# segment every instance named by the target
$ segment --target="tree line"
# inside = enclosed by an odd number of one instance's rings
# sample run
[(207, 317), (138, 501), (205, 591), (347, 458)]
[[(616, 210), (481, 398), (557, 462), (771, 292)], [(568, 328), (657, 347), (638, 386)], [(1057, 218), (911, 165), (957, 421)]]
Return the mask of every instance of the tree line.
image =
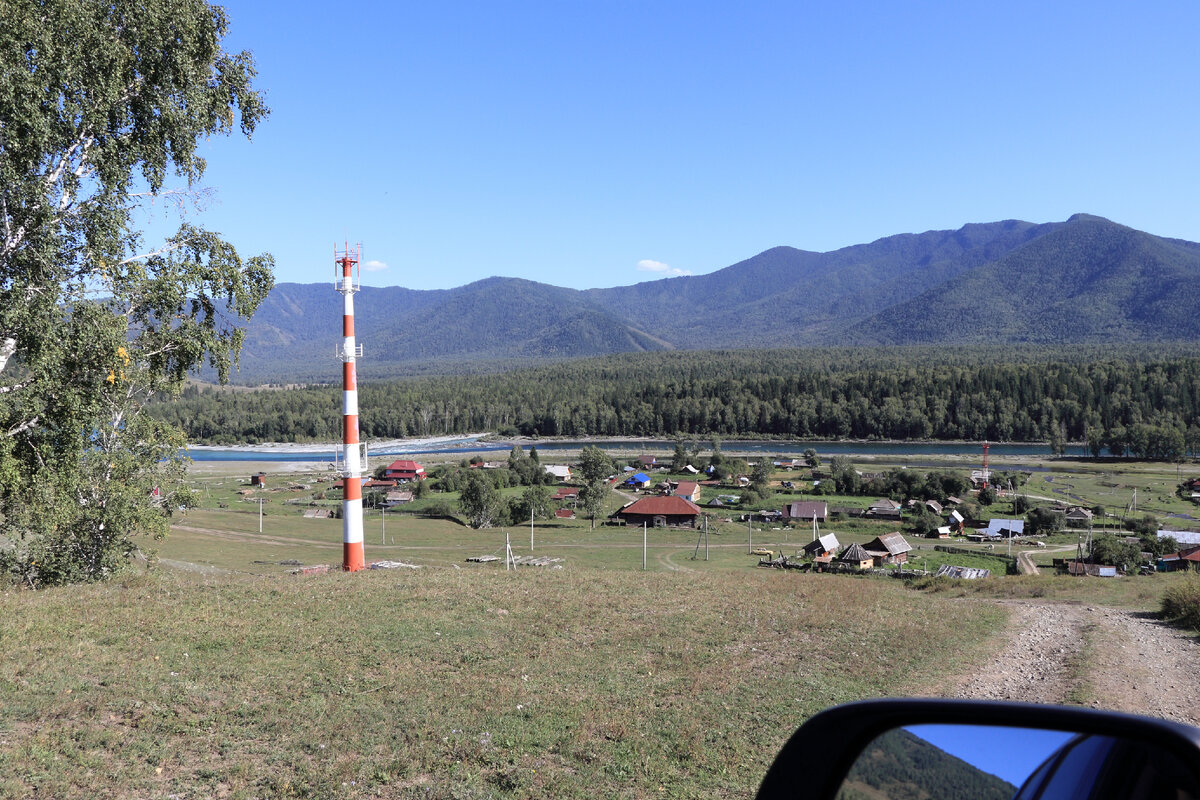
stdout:
[[(1093, 453), (1172, 459), (1200, 453), (1200, 359), (1179, 357), (1147, 362), (1131, 359), (1012, 363), (956, 361), (953, 351), (922, 350), (909, 361), (893, 357), (873, 360), (853, 350), (840, 362), (827, 351), (790, 350), (644, 354), (580, 360), (499, 374), (446, 376), (363, 384), (359, 386), (361, 431), (366, 437), (397, 438), (495, 431), (503, 435), (550, 436), (734, 436), (831, 439), (1047, 441), (1060, 451), (1070, 442), (1084, 442)], [(340, 438), (341, 390), (333, 385), (230, 393), (193, 385), (178, 400), (155, 405), (154, 415), (183, 428), (192, 442), (213, 444), (267, 441), (332, 441)]]

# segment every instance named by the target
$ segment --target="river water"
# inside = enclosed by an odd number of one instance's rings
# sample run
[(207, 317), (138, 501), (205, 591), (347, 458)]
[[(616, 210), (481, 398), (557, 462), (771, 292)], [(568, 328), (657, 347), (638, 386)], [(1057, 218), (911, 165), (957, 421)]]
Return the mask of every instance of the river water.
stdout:
[[(814, 448), (824, 460), (834, 455), (910, 457), (956, 455), (975, 456), (982, 460), (982, 443), (938, 442), (761, 441), (721, 440), (721, 450), (727, 453), (769, 454), (786, 458), (799, 457), (807, 448)], [(333, 461), (340, 448), (332, 446), (261, 445), (235, 448), (193, 447), (188, 454), (196, 461)], [(369, 450), (372, 456), (440, 455), (483, 452), (509, 452), (512, 443), (480, 442), (480, 436), (465, 436), (428, 441), (389, 442)], [(642, 452), (660, 452), (673, 450), (674, 440), (587, 439), (533, 441), (540, 454), (577, 450), (586, 445), (596, 446), (610, 453), (636, 455)], [(1048, 443), (992, 443), (990, 447), (990, 455), (1040, 458), (1050, 457), (1052, 453)], [(1068, 447), (1067, 456), (1087, 456), (1082, 444)], [(711, 440), (696, 439), (705, 453), (711, 448)]]

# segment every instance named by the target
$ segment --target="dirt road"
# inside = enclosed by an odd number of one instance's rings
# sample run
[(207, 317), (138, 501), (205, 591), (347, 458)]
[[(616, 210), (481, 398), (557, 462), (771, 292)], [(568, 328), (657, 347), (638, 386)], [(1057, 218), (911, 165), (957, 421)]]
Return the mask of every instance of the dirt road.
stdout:
[(933, 694), (954, 697), (1081, 705), (1141, 714), (1200, 725), (1200, 708), (1181, 700), (1193, 684), (1197, 665), (1200, 661), (1200, 639), (1160, 622), (1147, 613), (1083, 604), (1024, 601), (1000, 601), (1012, 612), (1007, 637), (1002, 649), (982, 669)]

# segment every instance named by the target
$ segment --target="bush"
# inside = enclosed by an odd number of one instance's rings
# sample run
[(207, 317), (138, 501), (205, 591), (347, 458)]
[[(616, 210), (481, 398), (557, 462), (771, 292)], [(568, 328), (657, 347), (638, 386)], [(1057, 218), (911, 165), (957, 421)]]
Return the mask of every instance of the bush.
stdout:
[(1195, 630), (1200, 631), (1200, 575), (1190, 575), (1179, 583), (1171, 587), (1165, 592), (1161, 604), (1162, 615), (1167, 619)]

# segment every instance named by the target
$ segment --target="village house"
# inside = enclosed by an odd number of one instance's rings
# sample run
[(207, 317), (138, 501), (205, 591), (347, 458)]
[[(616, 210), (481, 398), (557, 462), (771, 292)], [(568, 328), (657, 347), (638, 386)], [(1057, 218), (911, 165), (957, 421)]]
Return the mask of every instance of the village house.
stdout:
[(865, 516), (878, 519), (897, 521), (901, 520), (901, 506), (899, 502), (887, 498), (883, 498), (875, 501), (868, 507)]
[(413, 460), (396, 460), (385, 468), (383, 476), (386, 479), (390, 479), (400, 482), (425, 480), (425, 468)]
[(876, 564), (902, 564), (908, 561), (908, 554), (913, 548), (898, 531), (880, 536), (863, 545), (864, 550), (874, 558)]
[(636, 460), (642, 467), (646, 469), (654, 467), (658, 463), (656, 457), (652, 455), (639, 455)]
[(613, 518), (623, 521), (629, 526), (646, 524), (652, 527), (674, 527), (681, 526), (694, 527), (702, 510), (693, 502), (684, 497), (674, 496), (653, 496), (642, 498), (627, 505), (613, 514)]
[(826, 522), (828, 515), (828, 507), (826, 502), (804, 501), (796, 501), (783, 506), (782, 512), (784, 519), (791, 520), (812, 522), (814, 519), (819, 522)]
[(1093, 517), (1093, 512), (1089, 509), (1077, 506), (1069, 509), (1065, 514), (1065, 521), (1068, 526), (1077, 527), (1083, 527), (1088, 526), (1092, 523)]
[(637, 472), (626, 479), (624, 483), (631, 488), (638, 489), (645, 489), (651, 485), (651, 478), (645, 473), (641, 472)]
[(387, 493), (385, 499), (385, 505), (390, 508), (395, 506), (407, 504), (412, 502), (414, 498), (413, 492), (405, 490), (394, 490)]
[(831, 533), (822, 536), (815, 540), (807, 544), (802, 548), (804, 553), (815, 558), (827, 557), (836, 553), (840, 546), (835, 534)]
[(559, 482), (565, 483), (570, 481), (572, 476), (571, 470), (568, 465), (544, 465), (543, 469), (547, 473), (551, 475)]
[(700, 486), (698, 482), (690, 481), (680, 481), (673, 488), (672, 494), (689, 499), (694, 503), (698, 503), (700, 498)]

